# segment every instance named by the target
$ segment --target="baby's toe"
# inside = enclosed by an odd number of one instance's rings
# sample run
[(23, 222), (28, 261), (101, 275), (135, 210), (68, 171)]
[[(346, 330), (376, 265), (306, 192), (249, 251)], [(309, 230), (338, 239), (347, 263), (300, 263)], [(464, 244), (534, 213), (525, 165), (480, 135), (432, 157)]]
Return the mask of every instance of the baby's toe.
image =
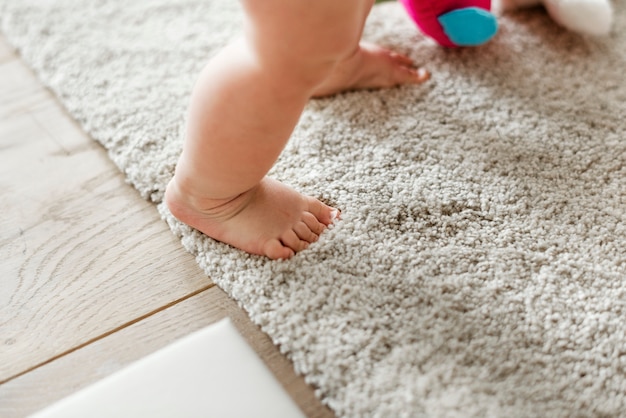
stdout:
[(311, 243), (315, 242), (319, 239), (319, 235), (313, 232), (307, 225), (304, 221), (302, 221), (295, 225), (294, 230), (298, 237), (302, 240)]
[(416, 69), (400, 65), (397, 65), (392, 68), (390, 75), (390, 85), (417, 84), (423, 83), (428, 80), (430, 76), (428, 72), (421, 68)]
[[(339, 214), (338, 210), (324, 204), (318, 200), (312, 198), (309, 202), (308, 212), (314, 215), (317, 220), (326, 226), (333, 224), (334, 220), (338, 218)], [(311, 229), (315, 232), (315, 229)]]
[(311, 231), (319, 236), (326, 229), (326, 225), (320, 222), (313, 214), (309, 212), (305, 212), (302, 217), (302, 220)]
[(411, 67), (414, 65), (413, 60), (409, 57), (405, 55), (395, 52), (391, 51), (387, 51), (388, 54), (391, 60), (398, 65), (401, 65), (407, 67)]
[(273, 239), (266, 242), (263, 249), (264, 254), (269, 258), (274, 260), (283, 259), (288, 259), (294, 256), (295, 252), (290, 248), (285, 246), (279, 239)]
[(292, 230), (284, 232), (280, 239), (284, 246), (288, 247), (295, 252), (299, 252), (309, 247), (309, 242), (301, 240), (299, 236)]

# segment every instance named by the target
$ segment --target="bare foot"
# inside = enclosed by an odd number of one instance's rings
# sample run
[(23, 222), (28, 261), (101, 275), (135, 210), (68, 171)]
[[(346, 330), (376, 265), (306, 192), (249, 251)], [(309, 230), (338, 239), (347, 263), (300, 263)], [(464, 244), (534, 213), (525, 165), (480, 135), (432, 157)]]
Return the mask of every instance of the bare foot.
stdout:
[(228, 244), (252, 254), (264, 255), (272, 259), (286, 259), (291, 257), (297, 252), (307, 248), (309, 244), (318, 240), (319, 236), (338, 215), (338, 211), (313, 198), (304, 196), (280, 182), (265, 177), (259, 184), (250, 190), (230, 200), (219, 201), (206, 199), (202, 201), (186, 194), (178, 185), (175, 178), (169, 184), (166, 193), (165, 200), (172, 214), (181, 221), (215, 239)]
[(386, 88), (404, 84), (421, 84), (430, 78), (429, 73), (423, 69), (416, 69), (412, 60), (408, 57), (373, 44), (362, 42), (356, 52), (345, 60), (339, 63), (330, 77), (317, 87), (313, 97), (322, 97), (338, 93), (342, 91), (371, 88)]

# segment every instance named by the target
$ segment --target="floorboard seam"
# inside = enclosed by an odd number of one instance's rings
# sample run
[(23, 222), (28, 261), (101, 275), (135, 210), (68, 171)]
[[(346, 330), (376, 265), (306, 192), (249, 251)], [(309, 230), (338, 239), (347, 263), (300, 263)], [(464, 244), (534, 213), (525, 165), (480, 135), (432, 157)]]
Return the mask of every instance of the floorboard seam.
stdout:
[(149, 312), (123, 324), (102, 334), (90, 339), (85, 342), (65, 351), (53, 356), (50, 358), (31, 367), (5, 379), (5, 380), (0, 381), (0, 385), (7, 383), (17, 378), (70, 354), (88, 346), (113, 334), (131, 326), (150, 317), (166, 310), (197, 295), (214, 287), (215, 287), (215, 283), (211, 283), (199, 289)]

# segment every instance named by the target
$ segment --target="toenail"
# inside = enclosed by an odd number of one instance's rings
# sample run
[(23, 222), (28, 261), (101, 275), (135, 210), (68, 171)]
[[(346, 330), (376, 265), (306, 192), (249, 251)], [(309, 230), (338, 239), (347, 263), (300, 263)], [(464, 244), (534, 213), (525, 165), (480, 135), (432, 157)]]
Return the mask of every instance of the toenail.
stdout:
[(427, 80), (430, 76), (429, 72), (426, 70), (422, 68), (419, 68), (416, 72), (417, 77), (422, 80)]
[(339, 210), (335, 209), (333, 209), (330, 213), (330, 217), (331, 223), (338, 219), (339, 217)]

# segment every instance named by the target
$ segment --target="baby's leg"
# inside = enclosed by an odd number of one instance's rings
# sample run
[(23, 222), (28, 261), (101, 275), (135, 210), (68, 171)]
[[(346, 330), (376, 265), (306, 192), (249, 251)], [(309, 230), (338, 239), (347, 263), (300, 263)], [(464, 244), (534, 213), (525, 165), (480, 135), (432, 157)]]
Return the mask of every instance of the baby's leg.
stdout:
[(290, 188), (265, 176), (279, 155), (293, 130), (307, 101), (321, 82), (326, 79), (338, 62), (353, 54), (358, 45), (364, 21), (371, 6), (371, 0), (262, 0), (243, 0), (246, 16), (244, 37), (226, 48), (211, 61), (203, 71), (192, 93), (187, 136), (174, 178), (168, 186), (165, 197), (172, 214), (182, 221), (212, 237), (248, 252), (275, 258), (287, 258), (316, 241), (319, 235), (332, 221), (336, 211), (315, 199), (303, 196)]
[(244, 38), (230, 45), (208, 63), (192, 93), (187, 136), (175, 174), (166, 191), (166, 202), (174, 216), (211, 237), (251, 253), (276, 258), (288, 258), (318, 239), (319, 235), (333, 220), (338, 211), (313, 198), (304, 196), (285, 185), (265, 176), (278, 157), (292, 132), (308, 99), (313, 96), (331, 94), (344, 89), (390, 86), (425, 81), (427, 74), (411, 70), (410, 59), (375, 46), (359, 43), (365, 20), (373, 4), (373, 0), (242, 0), (246, 13)]

